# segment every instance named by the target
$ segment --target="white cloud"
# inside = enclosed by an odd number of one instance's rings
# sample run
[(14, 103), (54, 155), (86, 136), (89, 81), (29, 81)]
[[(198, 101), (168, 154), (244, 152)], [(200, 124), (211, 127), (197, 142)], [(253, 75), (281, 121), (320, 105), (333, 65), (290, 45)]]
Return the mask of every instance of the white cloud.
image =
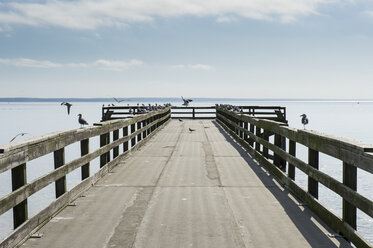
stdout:
[(61, 65), (48, 61), (39, 61), (31, 59), (25, 58), (21, 58), (17, 59), (0, 59), (0, 65), (5, 65), (9, 66), (22, 67), (41, 68), (52, 68), (61, 67)]
[(201, 64), (194, 64), (188, 65), (178, 64), (180, 65), (175, 65), (171, 66), (172, 68), (179, 69), (189, 69), (204, 70), (209, 71), (214, 69), (214, 67), (209, 65)]
[(98, 60), (93, 63), (99, 67), (99, 68), (104, 69), (118, 71), (124, 70), (129, 68), (130, 67), (143, 65), (143, 62), (138, 60), (132, 60), (128, 62), (124, 61), (114, 61), (104, 60), (100, 59), (102, 60)]
[(7, 66), (21, 67), (38, 68), (60, 68), (64, 67), (69, 68), (95, 68), (107, 70), (122, 71), (134, 66), (139, 66), (143, 65), (143, 62), (139, 60), (121, 61), (113, 61), (100, 59), (93, 62), (87, 63), (68, 63), (64, 64), (60, 63), (56, 63), (49, 61), (41, 61), (25, 58), (10, 59), (6, 59), (0, 58), (0, 65)]
[(44, 2), (35, 3), (25, 2), (13, 2), (0, 4), (0, 23), (5, 24), (14, 24), (40, 26), (44, 25), (78, 29), (95, 29), (101, 27), (127, 25), (134, 22), (148, 22), (160, 17), (163, 18), (171, 18), (185, 16), (210, 17), (216, 17), (218, 22), (225, 22), (233, 20), (237, 17), (253, 19), (267, 20), (285, 22), (293, 21), (300, 17), (315, 14), (319, 6), (323, 4), (338, 2), (337, 0), (229, 0), (206, 0), (202, 1), (196, 0), (109, 0), (102, 1), (96, 0), (57, 1), (53, 0), (47, 0)]

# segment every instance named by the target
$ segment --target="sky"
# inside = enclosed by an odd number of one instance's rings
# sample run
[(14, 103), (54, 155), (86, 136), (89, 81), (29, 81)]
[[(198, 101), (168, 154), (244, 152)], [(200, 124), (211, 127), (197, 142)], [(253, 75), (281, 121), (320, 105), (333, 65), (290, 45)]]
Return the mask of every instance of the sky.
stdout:
[(0, 0), (0, 97), (178, 97), (182, 95), (188, 97), (251, 98), (302, 98), (373, 99), (373, 0), (169, 0), (66, 0), (62, 1), (50, 0)]

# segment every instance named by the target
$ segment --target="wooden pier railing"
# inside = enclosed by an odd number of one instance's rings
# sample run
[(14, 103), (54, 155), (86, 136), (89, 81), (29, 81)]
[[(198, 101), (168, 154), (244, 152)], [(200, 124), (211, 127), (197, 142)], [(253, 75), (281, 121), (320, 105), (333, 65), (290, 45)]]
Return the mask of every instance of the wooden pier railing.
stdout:
[[(171, 106), (171, 118), (190, 119), (216, 119), (216, 106), (190, 106), (186, 107), (176, 106)], [(242, 113), (255, 117), (259, 119), (275, 120), (281, 122), (286, 121), (286, 108), (278, 106), (237, 106), (237, 108), (242, 109)], [(110, 106), (102, 107), (102, 120), (110, 120), (127, 118), (131, 116), (135, 115), (139, 113), (141, 109), (145, 109), (147, 106), (139, 106)]]
[[(15, 230), (0, 242), (0, 248), (14, 247), (30, 235), (39, 226), (50, 219), (52, 215), (72, 201), (83, 191), (90, 187), (100, 178), (111, 170), (129, 151), (142, 143), (170, 119), (171, 111), (169, 107), (162, 110), (155, 111), (145, 114), (137, 115), (130, 118), (119, 120), (114, 120), (98, 123), (91, 127), (84, 128), (54, 133), (17, 144), (11, 144), (0, 147), (0, 174), (11, 169), (12, 187), (12, 192), (0, 199), (0, 215), (13, 208), (13, 221)], [(31, 218), (28, 218), (28, 206), (27, 202), (29, 197), (52, 183), (56, 184), (55, 189), (56, 200), (44, 209)], [(26, 167), (28, 162), (50, 153), (54, 153), (54, 170), (30, 182), (26, 181)], [(81, 157), (65, 164), (65, 146), (80, 142)], [(81, 182), (69, 191), (66, 191), (66, 175), (81, 167)], [(100, 170), (93, 175), (90, 175), (90, 161), (100, 156)], [(100, 139), (100, 148), (94, 151), (89, 151), (89, 140), (96, 137)]]
[[(337, 233), (341, 234), (357, 247), (373, 247), (357, 231), (357, 208), (373, 218), (373, 202), (364, 196), (357, 192), (357, 168), (373, 174), (373, 147), (354, 143), (325, 135), (313, 131), (301, 130), (288, 127), (286, 123), (260, 119), (251, 116), (230, 111), (224, 108), (217, 107), (216, 114), (218, 123), (238, 142), (244, 147), (253, 153), (256, 158), (264, 164), (299, 198)], [(326, 208), (319, 200), (319, 182), (342, 197), (343, 201), (342, 205), (343, 215), (339, 217)], [(319, 157), (320, 153), (331, 156), (341, 161), (341, 169), (343, 173), (342, 183), (319, 170)], [(297, 168), (308, 176), (308, 190), (303, 189), (295, 183), (295, 168)], [(308, 150), (308, 161), (305, 162), (296, 157), (296, 143), (306, 146)], [(274, 134), (273, 142), (268, 138)], [(289, 144), (288, 149), (285, 144)]]

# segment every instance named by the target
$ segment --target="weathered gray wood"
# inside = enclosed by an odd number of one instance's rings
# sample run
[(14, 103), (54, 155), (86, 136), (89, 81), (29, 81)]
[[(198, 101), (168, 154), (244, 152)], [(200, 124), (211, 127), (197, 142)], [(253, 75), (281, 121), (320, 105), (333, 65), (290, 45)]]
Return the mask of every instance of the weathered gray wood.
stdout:
[[(90, 164), (89, 162), (85, 164), (81, 167), (81, 179), (83, 180), (89, 177), (90, 175)], [(87, 155), (89, 152), (89, 139), (84, 139), (86, 140), (82, 140), (80, 144), (81, 144), (81, 156)]]
[[(296, 142), (295, 142), (291, 140), (289, 140), (289, 154), (294, 157), (296, 157)], [(295, 180), (295, 166), (293, 164), (289, 163), (288, 166), (288, 175), (290, 179)]]
[[(109, 144), (110, 138), (110, 133), (108, 133), (100, 135), (100, 147), (102, 147), (108, 144)], [(104, 154), (100, 156), (100, 167), (102, 167), (107, 163), (110, 161), (110, 154), (109, 152)], [(108, 154), (108, 153), (109, 153), (109, 157)]]
[[(275, 134), (274, 141), (275, 145), (279, 147), (283, 150), (286, 150), (286, 142), (285, 137), (281, 136), (282, 135)], [(274, 164), (279, 167), (282, 171), (286, 171), (286, 160), (285, 160), (279, 156), (275, 153), (274, 154)]]
[[(288, 127), (284, 123), (266, 120), (261, 120), (245, 115), (235, 115), (236, 117), (255, 125), (265, 130), (273, 132), (292, 140), (303, 145), (336, 158), (346, 162), (366, 171), (373, 173), (373, 146), (355, 142), (341, 138), (323, 134), (315, 131), (297, 129)], [(235, 114), (231, 112), (220, 108), (220, 111), (231, 116)]]
[[(310, 148), (308, 150), (308, 164), (314, 168), (317, 169), (319, 168), (319, 152)], [(316, 180), (310, 176), (308, 176), (308, 191), (311, 195), (317, 199), (318, 199), (318, 184), (317, 180)]]
[[(342, 183), (335, 179), (316, 169), (299, 159), (289, 154), (282, 149), (266, 141), (262, 138), (256, 136), (250, 133), (248, 133), (254, 140), (256, 142), (260, 142), (262, 145), (267, 147), (271, 150), (276, 153), (287, 161), (295, 166), (302, 171), (307, 175), (330, 189), (338, 194), (344, 199), (355, 206), (368, 215), (373, 218), (373, 202), (346, 186)], [(220, 122), (219, 123), (227, 128), (229, 128), (224, 123)]]
[[(261, 133), (261, 128), (257, 126), (255, 128), (255, 135), (259, 137)], [(259, 142), (255, 142), (255, 151), (256, 149), (259, 153), (260, 151), (261, 144)]]
[[(66, 175), (72, 171), (80, 167), (98, 157), (106, 153), (115, 147), (135, 137), (139, 133), (144, 130), (138, 130), (132, 134), (128, 136), (123, 137), (107, 145), (102, 147), (95, 151), (72, 161), (37, 179), (25, 185), (8, 195), (0, 199), (0, 214), (4, 213), (8, 210), (20, 203), (36, 192), (49, 185), (49, 184)], [(157, 122), (169, 119), (169, 116), (164, 116), (163, 118), (154, 121), (153, 126)]]
[[(118, 155), (119, 157), (119, 146), (117, 146), (113, 148), (113, 159), (117, 157)], [(113, 141), (118, 140), (119, 138), (119, 128), (118, 130), (114, 130), (113, 133)]]
[(81, 129), (77, 129), (66, 131), (56, 132), (25, 141), (21, 143), (2, 145), (0, 149), (3, 150), (3, 154), (0, 154), (0, 173), (3, 172), (34, 159), (53, 152), (76, 142), (110, 132), (138, 122), (161, 113), (167, 113), (169, 108), (163, 109), (165, 110), (156, 111), (141, 115), (137, 115), (130, 119), (113, 120), (100, 123), (98, 126), (88, 127)]
[[(0, 248), (13, 247), (23, 241), (32, 231), (36, 229), (62, 208), (77, 197), (80, 194), (94, 184), (122, 159), (128, 155), (128, 151), (123, 153), (108, 163), (92, 176), (83, 181), (72, 189), (64, 194), (30, 219), (25, 222), (1, 241)], [(87, 159), (90, 161), (116, 146), (123, 140), (129, 140), (133, 136), (127, 136), (118, 140), (110, 147), (103, 147), (99, 149), (100, 153), (98, 153), (98, 149), (92, 157), (92, 153), (86, 155), (76, 160), (80, 160), (80, 166), (84, 164)], [(32, 182), (35, 182), (23, 186), (14, 192), (20, 192), (19, 190), (23, 190), (27, 189), (31, 192), (36, 192), (34, 186), (40, 185), (39, 181), (44, 181), (44, 179), (37, 179)], [(54, 179), (61, 175), (56, 175), (55, 171), (58, 171), (67, 174), (67, 169), (77, 162), (73, 161), (60, 167), (56, 170), (51, 173), (55, 175)], [(14, 197), (14, 193), (0, 200), (0, 214), (6, 212), (3, 210), (5, 203), (9, 202), (9, 197), (13, 197), (15, 202), (20, 197)], [(157, 132), (154, 132), (141, 142), (138, 144), (143, 144), (145, 140), (150, 138)], [(170, 116), (166, 116), (157, 121), (169, 120)], [(137, 132), (132, 135), (136, 138)], [(73, 167), (70, 171), (75, 169)], [(140, 146), (136, 146), (135, 149)]]
[[(27, 183), (26, 168), (26, 164), (23, 164), (16, 167), (11, 170), (12, 180), (12, 191), (15, 191), (23, 186)], [(28, 218), (27, 198), (15, 206), (13, 208), (13, 223), (14, 229), (15, 229), (28, 219)]]
[[(66, 192), (66, 176), (64, 176), (56, 180), (55, 185), (55, 192), (56, 198), (60, 197), (62, 195)], [(54, 168), (57, 169), (65, 164), (65, 153), (64, 148), (62, 148), (54, 152)]]
[[(264, 157), (268, 159), (269, 157), (269, 151), (267, 147), (263, 146), (263, 153), (262, 153)], [(265, 140), (268, 142), (269, 142), (269, 137), (270, 137), (268, 132), (264, 131), (263, 138)]]
[[(343, 163), (343, 184), (355, 191), (357, 190), (357, 168), (349, 164), (345, 163)], [(357, 211), (355, 206), (347, 201), (343, 199), (343, 220), (349, 224), (352, 228), (356, 229), (357, 227)]]
[[(285, 183), (290, 190), (315, 213), (333, 229), (338, 233), (341, 233), (357, 247), (371, 247), (370, 243), (357, 233), (351, 226), (344, 222), (337, 216), (335, 215), (322, 205), (317, 199), (313, 197), (296, 184), (294, 181), (289, 179), (286, 174), (263, 157), (262, 154), (254, 149), (247, 143), (241, 139), (239, 139), (235, 132), (230, 129), (218, 117), (217, 121), (229, 134), (243, 146), (255, 155), (257, 159), (269, 168), (271, 172), (275, 174), (281, 181)], [(292, 158), (291, 161), (294, 165), (300, 164), (305, 166), (304, 171), (309, 171), (311, 174), (322, 175), (325, 174), (309, 166), (302, 161), (288, 154), (283, 150), (272, 144), (268, 143), (268, 147), (274, 150), (278, 149), (277, 153), (285, 156), (285, 154)], [(330, 181), (333, 182), (333, 187), (338, 184), (342, 187), (340, 188), (346, 187), (342, 192), (345, 192), (350, 190), (351, 196), (358, 196), (354, 192), (336, 180), (330, 177)], [(364, 203), (361, 205), (368, 206), (365, 210), (369, 209), (371, 218), (373, 215), (373, 211), (372, 202), (366, 198)], [(356, 198), (357, 199), (361, 200), (365, 198), (361, 196)], [(329, 177), (326, 174), (325, 177)]]
[[(247, 141), (248, 143), (249, 140), (247, 132), (244, 132), (244, 137), (243, 137), (245, 141)], [(248, 130), (249, 127), (247, 126), (249, 126), (247, 122), (244, 122), (244, 127), (242, 127), (246, 130)]]
[[(134, 147), (136, 144), (136, 137), (134, 136), (131, 140), (131, 147)], [(133, 124), (129, 127), (131, 127), (131, 134), (135, 133), (135, 128), (136, 130), (135, 124)]]
[[(128, 141), (125, 141), (123, 144), (123, 152), (129, 151), (128, 150)], [(123, 137), (129, 136), (128, 135), (128, 126), (127, 126), (123, 128)]]
[[(140, 130), (142, 127), (142, 122), (138, 122), (137, 125), (137, 130)], [(140, 132), (137, 136), (137, 140), (138, 142), (141, 141), (142, 137), (142, 135)]]

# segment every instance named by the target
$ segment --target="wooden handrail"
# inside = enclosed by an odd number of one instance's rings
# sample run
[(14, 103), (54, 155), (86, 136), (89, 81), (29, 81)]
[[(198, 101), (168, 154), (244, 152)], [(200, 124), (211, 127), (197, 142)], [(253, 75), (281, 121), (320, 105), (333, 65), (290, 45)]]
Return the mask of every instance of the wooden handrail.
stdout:
[[(319, 133), (313, 131), (301, 130), (288, 127), (286, 123), (260, 119), (250, 116), (229, 111), (223, 108), (217, 108), (217, 122), (243, 146), (254, 154), (254, 156), (269, 168), (296, 196), (302, 200), (331, 227), (338, 233), (342, 233), (348, 239), (358, 247), (371, 247), (371, 244), (357, 233), (356, 228), (356, 221), (357, 217), (356, 212), (357, 208), (364, 212), (369, 216), (373, 218), (373, 202), (356, 191), (357, 178), (356, 173), (357, 167), (373, 174), (373, 147), (363, 144), (361, 144)], [(295, 157), (295, 147), (296, 142), (306, 146), (318, 156), (319, 152), (332, 156), (340, 160), (344, 170), (343, 181), (342, 183), (327, 174), (318, 170), (318, 168), (311, 165), (312, 161), (310, 156), (307, 163)], [(342, 197), (343, 201), (343, 216), (339, 217), (325, 207), (317, 200), (318, 196), (318, 183), (322, 184)], [(303, 189), (295, 183), (295, 167), (299, 169), (307, 175), (310, 182), (311, 178), (315, 184), (308, 185), (308, 191)], [(288, 139), (290, 144), (289, 151), (286, 151), (285, 142), (276, 143), (276, 137), (274, 143), (269, 142), (268, 135), (275, 135), (278, 140)], [(287, 168), (282, 168), (274, 162), (276, 155), (289, 166), (287, 175), (285, 172)], [(275, 154), (272, 158), (267, 154), (269, 149)]]
[[(47, 154), (54, 153), (55, 165), (55, 169), (30, 182), (23, 182), (10, 193), (0, 199), (0, 215), (13, 208), (14, 216), (15, 230), (0, 243), (0, 247), (10, 247), (14, 246), (28, 235), (35, 228), (75, 197), (82, 190), (92, 185), (85, 182), (94, 182), (107, 173), (107, 166), (113, 167), (119, 162), (122, 157), (128, 154), (128, 141), (133, 141), (131, 149), (135, 148), (153, 134), (155, 131), (169, 120), (172, 114), (169, 107), (162, 110), (152, 112), (145, 114), (135, 116), (129, 119), (115, 120), (98, 123), (91, 127), (84, 128), (52, 133), (41, 137), (15, 144), (10, 144), (2, 146), (2, 154), (0, 154), (0, 173), (10, 170), (12, 171), (13, 179), (21, 178), (25, 178), (27, 162), (38, 158)], [(51, 184), (56, 182), (56, 202), (52, 202), (50, 205), (30, 219), (27, 218), (27, 200), (30, 196)], [(66, 175), (80, 167), (89, 167), (89, 162), (100, 156), (103, 163), (100, 170), (95, 175), (89, 176), (89, 168), (82, 177), (82, 182), (69, 191), (66, 191)], [(69, 145), (81, 141), (82, 156), (68, 163), (64, 163), (65, 159), (64, 148)], [(113, 134), (113, 142), (105, 138), (105, 144), (101, 144), (101, 147), (90, 153), (87, 146), (90, 138), (97, 137), (108, 137), (111, 131)], [(137, 131), (128, 132), (128, 127), (137, 124)], [(123, 153), (119, 154), (118, 146), (124, 144)], [(119, 138), (119, 130), (123, 128), (123, 136)], [(109, 152), (113, 150), (113, 157), (111, 161)], [(25, 169), (17, 169), (21, 167)]]

